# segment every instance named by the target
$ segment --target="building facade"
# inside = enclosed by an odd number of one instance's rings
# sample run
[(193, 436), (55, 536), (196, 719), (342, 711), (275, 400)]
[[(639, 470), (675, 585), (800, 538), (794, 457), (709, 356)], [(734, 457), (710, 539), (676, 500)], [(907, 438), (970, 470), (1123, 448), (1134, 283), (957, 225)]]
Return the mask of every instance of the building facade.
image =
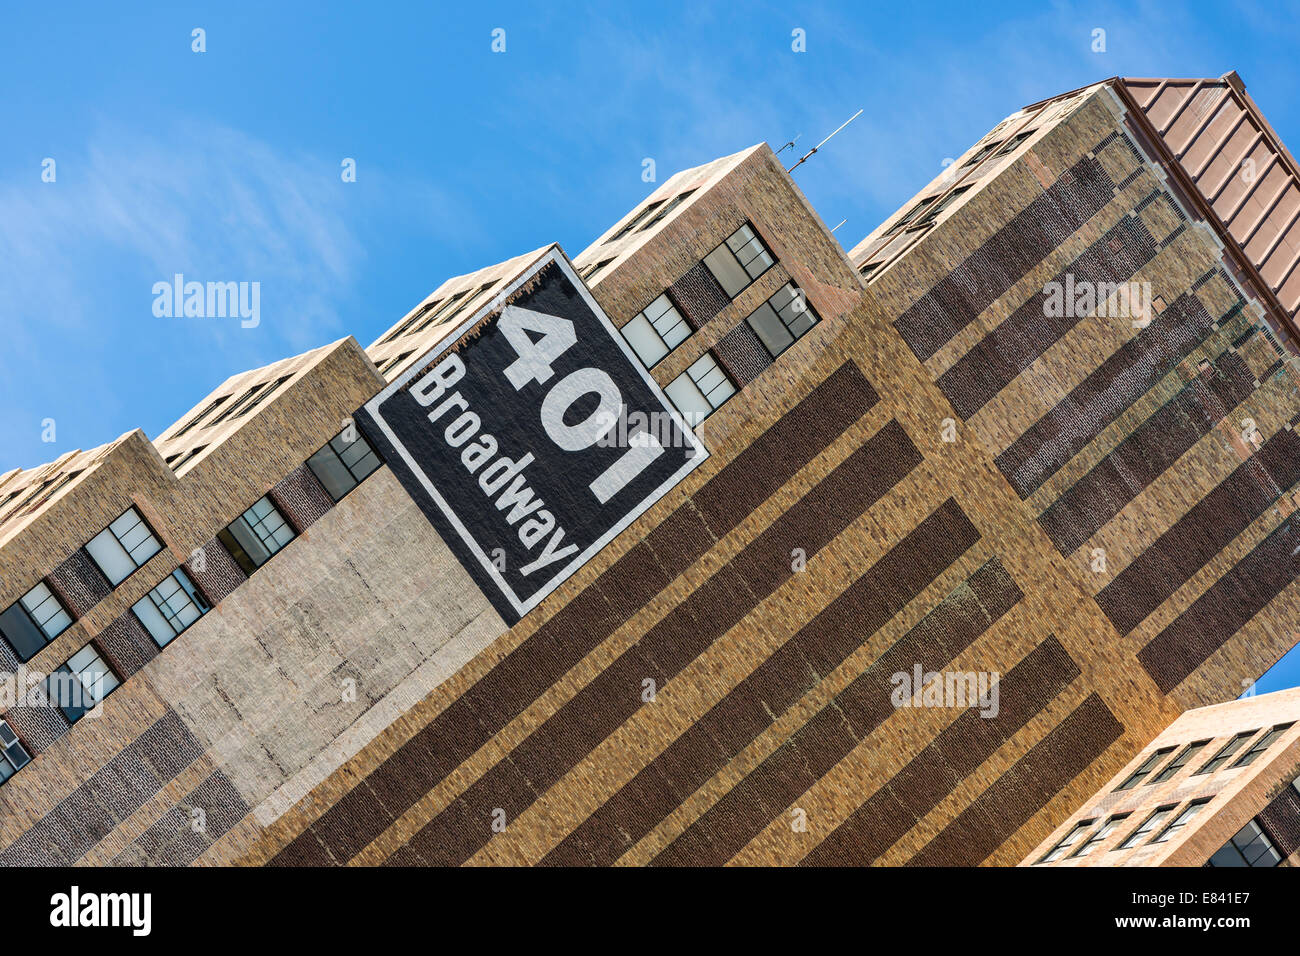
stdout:
[(97, 690), (88, 702), (53, 708), (27, 694), (0, 709), (15, 743), (0, 799), (0, 863), (392, 864), (1016, 864), (1185, 711), (1233, 699), (1295, 643), (1297, 565), (1294, 328), (1300, 199), (1296, 165), (1232, 74), (1210, 81), (1111, 80), (1016, 112), (847, 255), (766, 145), (676, 175), (572, 261), (584, 292), (624, 338), (627, 358), (691, 424), (708, 456), (521, 616), (504, 609), (455, 538), (420, 509), (410, 472), (358, 410), (378, 394), (420, 392), (445, 355), (479, 353), (535, 289), (520, 280), (545, 261), (570, 268), (554, 246), (445, 283), (364, 351), (351, 339), (229, 380), (152, 443), (140, 433), (0, 480), (0, 625), (7, 668), (36, 675), (36, 698), (61, 673)]
[(1253, 867), (1293, 866), (1300, 862), (1300, 690), (1288, 690), (1187, 711), (1146, 747), (1106, 785), (1022, 861), (1021, 865), (1060, 866), (1186, 866)]

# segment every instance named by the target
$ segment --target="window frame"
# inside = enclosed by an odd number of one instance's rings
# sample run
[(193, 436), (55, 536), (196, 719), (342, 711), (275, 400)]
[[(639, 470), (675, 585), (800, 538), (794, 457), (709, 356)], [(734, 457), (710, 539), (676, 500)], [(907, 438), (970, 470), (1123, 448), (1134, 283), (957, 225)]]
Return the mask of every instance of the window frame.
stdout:
[(1212, 738), (1189, 743), (1148, 780), (1145, 785), (1150, 786), (1166, 782), (1171, 779), (1211, 742)]
[(1170, 746), (1162, 748), (1158, 748), (1145, 760), (1118, 786), (1111, 792), (1120, 792), (1134, 789), (1142, 783), (1168, 755), (1174, 752), (1177, 746)]
[(1210, 797), (1194, 800), (1185, 805), (1180, 813), (1160, 830), (1158, 834), (1149, 841), (1148, 845), (1154, 845), (1168, 842), (1180, 831), (1185, 828), (1191, 820), (1195, 818), (1210, 801)]
[[(76, 723), (97, 706), (121, 686), (123, 679), (114, 669), (112, 665), (93, 641), (86, 644), (56, 668), (46, 679), (45, 684), (47, 696), (51, 695), (50, 680), (58, 673), (69, 673), (81, 686), (84, 694), (88, 694), (93, 701), (91, 706), (82, 708), (75, 717), (69, 714), (69, 709), (77, 705), (69, 703), (65, 705), (51, 698), (53, 705), (58, 708), (70, 725)], [(100, 696), (90, 694), (90, 689), (81, 677), (95, 660), (102, 666), (101, 680), (106, 676), (112, 678), (113, 684)], [(71, 665), (74, 660), (89, 651), (93, 659), (74, 671)]]
[[(219, 531), (216, 536), (244, 572), (249, 577), (266, 564), (286, 546), (299, 536), (298, 531), (268, 493), (262, 496)], [(272, 531), (272, 536), (282, 527), (287, 527), (292, 533), (291, 537), (271, 550), (264, 539), (248, 516), (263, 501), (267, 502), (273, 512), (280, 517), (282, 524)], [(265, 558), (256, 562), (241, 540), (230, 530), (240, 521), (244, 521), (244, 527), (262, 546), (268, 552)], [(266, 516), (258, 516), (258, 525), (264, 522)], [(248, 562), (241, 560), (240, 555), (244, 556)]]
[[(358, 477), (352, 466), (344, 459), (343, 454), (334, 445), (342, 437), (348, 429), (343, 429), (308, 458), (306, 463), (309, 469), (336, 505), (340, 502), (366, 479), (384, 465), (384, 459), (354, 423), (352, 427), (357, 437), (346, 448), (351, 449), (359, 442), (365, 445), (367, 451), (358, 458), (357, 463), (369, 456), (374, 457), (375, 466)], [(331, 453), (345, 472), (352, 480), (351, 486), (339, 496), (335, 497), (334, 493), (313, 463), (317, 458), (327, 452)]]
[[(754, 309), (745, 320), (751, 331), (758, 339), (773, 361), (791, 349), (802, 338), (820, 323), (820, 316), (808, 301), (806, 292), (799, 287), (791, 280), (786, 283), (775, 293)], [(786, 334), (790, 335), (790, 341), (774, 353), (766, 338), (754, 322), (754, 318), (764, 306), (774, 313)], [(792, 330), (792, 325), (799, 320), (787, 322), (784, 312), (793, 307), (796, 302), (802, 302), (802, 309), (794, 309), (795, 316), (811, 315), (812, 319), (811, 323), (796, 335)], [(793, 290), (788, 301), (781, 308), (777, 308), (772, 302), (788, 290)]]
[[(694, 428), (708, 418), (739, 392), (740, 388), (711, 350), (706, 350), (680, 374), (663, 386), (664, 394), (689, 426)], [(711, 409), (695, 421), (691, 421), (690, 414), (682, 409), (679, 401), (669, 392), (669, 388), (684, 379), (689, 382), (694, 389)], [(721, 373), (723, 381), (714, 386), (706, 393), (699, 383), (715, 370)], [(731, 391), (714, 405), (711, 395), (724, 384), (730, 385)], [(713, 367), (698, 377), (692, 374), (692, 370), (706, 360), (713, 362)]]
[(1235, 733), (1203, 766), (1192, 775), (1200, 775), (1214, 773), (1230, 760), (1244, 744), (1255, 737), (1260, 731), (1260, 727), (1249, 731)]
[(1133, 848), (1139, 844), (1141, 838), (1157, 830), (1177, 808), (1178, 804), (1174, 803), (1160, 806), (1153, 810), (1133, 832), (1115, 848), (1116, 851)]
[(1097, 830), (1072, 853), (1069, 858), (1082, 858), (1088, 856), (1102, 843), (1121, 827), (1124, 821), (1131, 817), (1131, 811), (1112, 815), (1104, 820)]
[(1292, 721), (1284, 724), (1275, 725), (1263, 733), (1252, 745), (1249, 749), (1229, 765), (1229, 769), (1233, 769), (1248, 766), (1271, 747), (1274, 742), (1294, 726), (1296, 722)]
[[(735, 300), (778, 263), (777, 257), (751, 220), (746, 220), (730, 233), (700, 260), (714, 280), (731, 301)], [(733, 292), (729, 291), (709, 260), (724, 249), (729, 254), (739, 270), (748, 277), (748, 281)], [(757, 242), (761, 248), (760, 252), (743, 262), (731, 245), (731, 240), (747, 228), (749, 232), (749, 238), (740, 243), (742, 249), (751, 242)], [(758, 274), (751, 273), (748, 265), (765, 254), (769, 261)]]
[[(667, 289), (657, 296), (630, 320), (619, 328), (620, 335), (648, 371), (652, 371), (671, 355), (697, 331), (670, 296)], [(652, 362), (648, 362), (627, 334), (627, 329), (640, 319), (644, 319), (646, 325), (666, 351)], [(671, 333), (683, 326), (687, 327), (687, 332), (683, 337), (670, 345), (656, 323), (665, 316), (671, 314), (676, 315), (678, 320), (666, 330)], [(650, 318), (649, 312), (662, 298), (668, 305), (655, 319)]]
[[(0, 786), (5, 783), (32, 761), (33, 757), (21, 739), (6, 720), (0, 718)], [(12, 754), (16, 752), (23, 758), (20, 763)], [(9, 772), (4, 772), (7, 767)]]
[[(181, 566), (174, 569), (130, 608), (130, 612), (145, 631), (160, 649), (164, 648), (201, 619), (212, 607), (211, 603), (198, 585)], [(155, 593), (169, 580), (175, 581), (179, 589), (198, 610), (197, 616), (191, 621), (178, 629), (171, 619), (180, 615), (174, 613), (170, 616), (163, 609), (163, 603), (170, 605), (170, 596), (162, 602), (155, 598)], [(152, 602), (156, 613), (171, 630), (173, 634), (164, 641), (159, 638), (148, 625), (137, 608), (146, 601)]]
[[(104, 577), (113, 590), (131, 578), (133, 574), (146, 564), (154, 557), (166, 549), (166, 545), (136, 504), (132, 504), (84, 544), (80, 548)], [(139, 520), (136, 525), (142, 525), (159, 547), (142, 562), (137, 562), (131, 548), (127, 548), (112, 526), (129, 513), (134, 511)], [(111, 534), (113, 539), (135, 566), (133, 570), (115, 582), (90, 550), (90, 545), (106, 533)]]
[(1079, 841), (1087, 830), (1097, 823), (1097, 817), (1079, 822), (1046, 854), (1038, 860), (1036, 865), (1055, 862), (1067, 856), (1067, 851)]

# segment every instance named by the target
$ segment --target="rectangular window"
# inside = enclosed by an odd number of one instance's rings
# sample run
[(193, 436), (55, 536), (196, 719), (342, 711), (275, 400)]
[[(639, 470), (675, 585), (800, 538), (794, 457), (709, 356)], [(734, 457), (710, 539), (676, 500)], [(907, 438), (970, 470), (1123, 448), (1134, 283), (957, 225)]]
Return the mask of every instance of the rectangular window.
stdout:
[(6, 721), (0, 720), (0, 783), (7, 781), (12, 775), (32, 760), (30, 755)]
[(948, 208), (960, 197), (971, 189), (972, 185), (964, 185), (952, 190), (939, 202), (931, 206), (921, 218), (917, 220), (917, 225), (924, 225), (934, 221), (942, 212)]
[(71, 724), (76, 722), (120, 685), (120, 681), (99, 655), (93, 644), (88, 644), (50, 675), (46, 683), (51, 702), (60, 708)]
[(1120, 786), (1116, 788), (1116, 792), (1132, 789), (1148, 776), (1162, 760), (1176, 748), (1166, 747), (1158, 750), (1138, 767)]
[(160, 648), (164, 647), (210, 609), (208, 603), (183, 569), (178, 568), (131, 608), (133, 612)]
[(1179, 833), (1205, 806), (1209, 801), (1209, 797), (1189, 804), (1164, 830), (1151, 841), (1154, 844), (1167, 842)]
[(28, 661), (47, 644), (69, 627), (72, 622), (71, 616), (44, 582), (40, 582), (0, 615), (0, 632), (21, 661)]
[(355, 436), (349, 441), (346, 436), (348, 428), (332, 439), (309, 459), (307, 464), (336, 503), (380, 466), (381, 462), (371, 445), (353, 426), (351, 430)]
[(615, 242), (631, 232), (642, 222), (663, 205), (664, 200), (659, 200), (649, 204), (629, 221), (603, 244)]
[(1263, 735), (1248, 751), (1232, 764), (1232, 768), (1247, 766), (1265, 751), (1281, 736), (1293, 726), (1293, 722), (1275, 726)]
[(663, 220), (696, 191), (695, 189), (689, 189), (675, 196), (660, 208), (658, 212), (635, 231), (643, 232), (651, 228)]
[(1213, 758), (1197, 771), (1195, 775), (1207, 774), (1216, 771), (1225, 763), (1251, 738), (1259, 731), (1257, 729), (1234, 735), (1217, 753)]
[(749, 224), (745, 224), (703, 259), (704, 263), (722, 288), (733, 299), (774, 264), (775, 259)]
[(1173, 777), (1211, 741), (1203, 740), (1189, 744), (1181, 751), (1157, 774), (1150, 779), (1147, 785), (1153, 785), (1165, 782)]
[(1072, 858), (1081, 858), (1089, 855), (1129, 818), (1130, 814), (1122, 813), (1111, 817), (1089, 837), (1072, 856)]
[(806, 300), (803, 291), (788, 283), (773, 296), (761, 305), (747, 318), (747, 322), (773, 358), (777, 357), (817, 323), (818, 317)]
[(1128, 837), (1117, 849), (1126, 849), (1136, 846), (1147, 835), (1154, 831), (1163, 824), (1173, 811), (1176, 805), (1168, 805), (1157, 809), (1143, 822), (1141, 826)]
[(192, 419), (173, 435), (169, 439), (174, 439), (180, 437), (199, 425), (206, 417), (227, 400), (229, 396), (220, 396), (210, 403), (196, 416)]
[(665, 393), (690, 425), (694, 426), (706, 418), (737, 391), (735, 385), (710, 353), (706, 353), (664, 388)]
[(218, 537), (247, 574), (251, 574), (297, 535), (269, 498), (265, 496), (218, 533)]
[(1041, 864), (1056, 861), (1065, 855), (1067, 851), (1081, 839), (1085, 831), (1095, 823), (1095, 818), (1079, 822), (1051, 851), (1037, 862)]
[(665, 294), (662, 294), (621, 329), (623, 336), (647, 368), (652, 368), (693, 332), (691, 327)]
[(114, 587), (161, 550), (162, 546), (143, 519), (135, 507), (130, 507), (103, 531), (86, 544), (85, 550)]
[(1274, 845), (1272, 841), (1255, 820), (1251, 820), (1218, 851), (1208, 860), (1207, 865), (1213, 867), (1257, 867), (1264, 868), (1277, 866), (1283, 858)]

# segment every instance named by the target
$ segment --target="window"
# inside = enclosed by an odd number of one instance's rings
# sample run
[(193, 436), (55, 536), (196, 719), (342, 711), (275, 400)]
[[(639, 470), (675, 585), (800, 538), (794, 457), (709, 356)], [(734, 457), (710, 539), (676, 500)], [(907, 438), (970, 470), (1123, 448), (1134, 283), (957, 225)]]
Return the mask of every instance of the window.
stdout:
[(703, 259), (704, 263), (722, 288), (733, 299), (774, 264), (775, 260), (762, 241), (758, 238), (749, 224), (745, 224)]
[(401, 352), (388, 360), (378, 368), (381, 374), (386, 374), (406, 359), (412, 354), (414, 350), (409, 350)]
[(171, 437), (173, 439), (177, 438), (191, 430), (201, 422), (212, 412), (227, 400), (230, 396), (220, 396), (210, 403), (196, 416), (192, 419)]
[(664, 392), (692, 426), (701, 422), (736, 392), (736, 387), (726, 373), (718, 364), (711, 353), (706, 353), (664, 388)]
[(1002, 144), (1002, 140), (997, 140), (980, 148), (961, 168), (964, 169), (972, 168), (980, 164)]
[(183, 569), (178, 568), (131, 608), (133, 613), (160, 647), (164, 647), (208, 610), (208, 603)]
[(664, 219), (679, 205), (692, 195), (697, 190), (691, 189), (683, 192), (674, 197), (664, 205), (655, 216), (647, 221), (637, 231), (646, 231)]
[(27, 661), (72, 624), (72, 618), (43, 580), (0, 615), (0, 632), (21, 661)]
[(1005, 144), (996, 154), (998, 156), (1006, 155), (1012, 152), (1033, 135), (1036, 130), (1029, 130), (1018, 134), (1010, 139)]
[(120, 681), (99, 655), (93, 644), (88, 644), (50, 675), (46, 682), (51, 702), (58, 706), (71, 724), (77, 721), (119, 686)]
[(616, 241), (628, 234), (647, 217), (664, 204), (664, 200), (658, 200), (647, 205), (641, 212), (637, 214), (625, 225), (616, 233), (607, 240), (605, 245)]
[(218, 533), (218, 537), (247, 574), (251, 574), (297, 535), (269, 498), (264, 496), (233, 522)]
[(1127, 813), (1112, 816), (1088, 838), (1071, 857), (1074, 858), (1081, 858), (1089, 855), (1116, 830), (1131, 815)]
[(1248, 740), (1257, 733), (1258, 729), (1237, 734), (1224, 745), (1213, 758), (1197, 771), (1195, 775), (1211, 773), (1220, 768)]
[(86, 544), (85, 550), (114, 587), (163, 548), (135, 507), (131, 507), (111, 523), (107, 528)]
[(886, 235), (892, 235), (902, 230), (918, 216), (934, 203), (938, 199), (938, 195), (933, 195), (922, 199), (887, 231)]
[(1064, 856), (1068, 849), (1081, 839), (1085, 831), (1095, 823), (1095, 818), (1078, 823), (1051, 851), (1038, 861), (1039, 864), (1052, 862)]
[(1158, 828), (1172, 813), (1176, 805), (1170, 805), (1159, 808), (1148, 817), (1145, 822), (1115, 849), (1126, 849), (1136, 846), (1145, 836)]
[(1165, 782), (1173, 777), (1197, 754), (1211, 741), (1203, 740), (1189, 744), (1158, 773), (1148, 781), (1148, 785), (1153, 785)]
[(1164, 830), (1150, 842), (1154, 844), (1167, 842), (1180, 832), (1205, 806), (1209, 801), (1209, 797), (1189, 804)]
[(419, 307), (405, 320), (375, 344), (385, 344), (406, 333), (411, 326), (439, 304), (443, 300), (434, 300)]
[(917, 221), (917, 225), (924, 225), (934, 221), (941, 213), (952, 205), (955, 201), (973, 187), (969, 185), (964, 185), (952, 190), (939, 202), (929, 208), (921, 218)]
[(497, 282), (493, 281), (484, 284), (475, 289), (461, 291), (448, 300), (445, 305), (411, 330), (411, 334), (417, 333), (432, 325), (442, 325), (452, 321), (483, 293), (492, 288)]
[(1167, 747), (1158, 750), (1135, 770), (1120, 786), (1116, 788), (1116, 792), (1131, 789), (1139, 784), (1167, 755), (1173, 751), (1174, 747)]
[(6, 781), (30, 761), (31, 757), (7, 722), (0, 720), (0, 784)]
[(1210, 859), (1206, 865), (1213, 867), (1275, 867), (1281, 862), (1282, 856), (1273, 845), (1272, 841), (1255, 820), (1251, 820), (1218, 851)]
[(613, 262), (615, 258), (610, 258), (600, 260), (584, 268), (580, 273), (580, 277), (585, 281), (590, 280), (594, 275), (602, 270), (607, 265)]
[(256, 398), (238, 410), (231, 410), (234, 412), (228, 417), (243, 417), (249, 414), (280, 387), (292, 378), (292, 374), (279, 378), (257, 393)]
[(200, 454), (208, 447), (206, 443), (190, 449), (183, 453), (179, 453), (168, 458), (167, 463), (171, 466), (173, 471), (178, 472), (185, 465)]
[(309, 459), (307, 464), (331, 496), (337, 502), (380, 466), (381, 462), (371, 445), (353, 426), (351, 430), (354, 436), (350, 441), (347, 437), (348, 428), (332, 439)]
[(673, 305), (666, 294), (662, 294), (621, 329), (622, 334), (646, 367), (651, 368), (689, 336), (694, 331)]
[(748, 317), (747, 322), (773, 358), (777, 357), (817, 323), (818, 317), (806, 300), (802, 291), (790, 283), (788, 283), (773, 296), (761, 305)]
[(1234, 768), (1248, 766), (1274, 742), (1279, 737), (1292, 727), (1294, 723), (1286, 723), (1272, 728), (1257, 741), (1250, 749), (1231, 765)]

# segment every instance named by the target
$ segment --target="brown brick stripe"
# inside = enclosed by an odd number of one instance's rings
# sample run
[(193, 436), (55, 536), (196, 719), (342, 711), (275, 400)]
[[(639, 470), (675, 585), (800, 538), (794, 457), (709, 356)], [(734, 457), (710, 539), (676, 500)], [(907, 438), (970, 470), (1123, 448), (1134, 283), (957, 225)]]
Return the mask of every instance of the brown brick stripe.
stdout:
[[(969, 708), (925, 747), (889, 783), (877, 791), (802, 860), (800, 865), (867, 865), (884, 853), (939, 803), (1079, 675), (1078, 666), (1054, 636), (1049, 636), (999, 680), (999, 711), (996, 717), (984, 718), (976, 707)], [(891, 704), (888, 675), (876, 675), (872, 696), (877, 709)], [(779, 766), (767, 772), (770, 779), (778, 777)], [(791, 803), (781, 795), (778, 811)], [(764, 791), (755, 787), (757, 797)]]
[[(1048, 294), (1040, 290), (986, 335), (938, 378), (937, 383), (958, 414), (967, 420), (988, 402), (1085, 317), (1072, 314), (1053, 317), (1044, 314)], [(1125, 217), (1056, 276), (1053, 281), (1065, 285), (1067, 275), (1073, 274), (1075, 284), (1128, 282), (1136, 271), (1156, 255), (1157, 243), (1140, 219), (1130, 215)], [(1066, 302), (1062, 312), (1074, 313), (1073, 303)]]
[[(723, 864), (761, 832), (787, 806), (835, 766), (893, 712), (890, 696), (891, 675), (900, 672), (910, 673), (917, 662), (927, 671), (943, 666), (968, 647), (1023, 596), (1009, 575), (995, 558), (981, 568), (900, 639), (791, 738), (653, 861), (657, 864)], [(901, 544), (890, 552), (901, 562), (908, 558)]]
[(458, 698), (269, 862), (284, 865), (319, 865), (348, 861), (386, 829), (392, 822), (470, 756), (672, 581), (673, 577), (707, 551), (878, 402), (878, 395), (851, 360), (835, 371), (694, 493), (692, 497), (487, 673), (467, 693)]
[[(899, 542), (819, 614), (802, 628), (558, 845), (541, 862), (546, 865), (610, 865), (747, 746), (867, 640), (976, 542), (980, 534), (950, 498)], [(928, 645), (945, 635), (938, 623), (957, 628), (990, 606), (1001, 606), (999, 614), (1021, 597), (1018, 589), (994, 558), (950, 596), (948, 601), (885, 653), (885, 660), (905, 653), (908, 669), (915, 657), (917, 635), (924, 633)]]
[(934, 354), (1102, 208), (1113, 198), (1113, 183), (1099, 161), (1085, 156), (992, 236), (985, 243), (904, 312), (893, 324), (918, 358), (924, 361)]
[(1300, 848), (1300, 796), (1295, 787), (1287, 785), (1258, 815), (1258, 819), (1284, 857), (1288, 857)]
[(1286, 491), (1300, 481), (1300, 435), (1286, 427), (1267, 441), (1255, 454), (1242, 463), (1095, 596), (1097, 603), (1122, 635), (1129, 633), (1273, 504)]
[(905, 865), (910, 866), (971, 866), (981, 863), (1122, 736), (1124, 728), (1095, 692), (1074, 710), (1064, 721), (1036, 743), (1011, 769), (987, 789)]
[(403, 865), (419, 860), (431, 865), (456, 865), (466, 861), (492, 838), (492, 813), (499, 808), (512, 821), (641, 707), (641, 680), (651, 676), (660, 692), (670, 680), (795, 574), (791, 564), (792, 549), (799, 548), (811, 559), (922, 461), (922, 457), (897, 421), (891, 420), (723, 567), (576, 694), (501, 761), (471, 785), (462, 796), (427, 823), (390, 862)]
[(1139, 660), (1163, 692), (1168, 693), (1201, 665), (1238, 630), (1292, 582), (1300, 572), (1300, 530), (1293, 520), (1278, 527), (1137, 654)]
[(997, 457), (996, 465), (1021, 498), (1027, 498), (1200, 344), (1216, 323), (1196, 295), (1185, 292), (1135, 337), (1120, 347), (1057, 404)]
[(1038, 517), (1038, 521), (1063, 556), (1068, 556), (1095, 534), (1201, 439), (1210, 429), (1250, 395), (1256, 384), (1248, 365), (1236, 353), (1225, 353), (1215, 362), (1217, 373), (1200, 374), (1153, 414)]

